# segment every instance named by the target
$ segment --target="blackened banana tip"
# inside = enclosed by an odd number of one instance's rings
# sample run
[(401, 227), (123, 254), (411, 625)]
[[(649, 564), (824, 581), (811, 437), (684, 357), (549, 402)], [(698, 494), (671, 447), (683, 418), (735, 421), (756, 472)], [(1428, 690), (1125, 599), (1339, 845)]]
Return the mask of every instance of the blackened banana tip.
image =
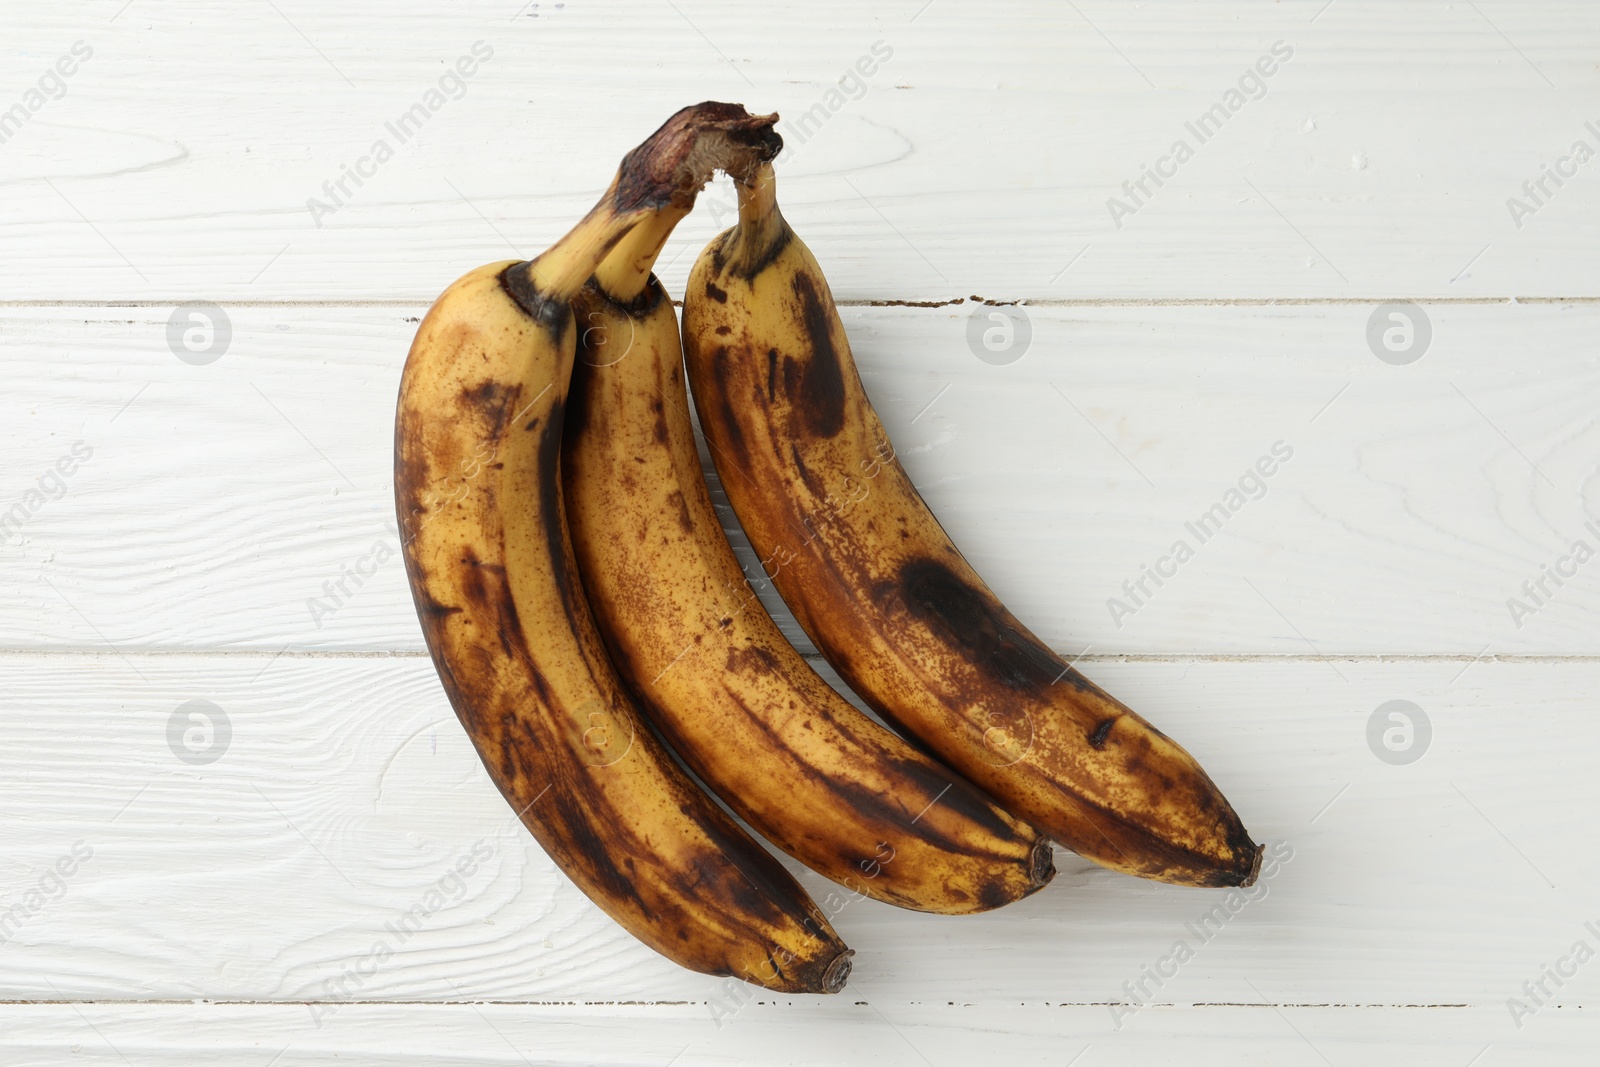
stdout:
[(854, 950), (846, 949), (829, 964), (822, 978), (822, 993), (832, 994), (840, 992), (845, 986), (853, 969)]
[(1259, 877), (1265, 851), (1264, 845), (1254, 844), (1254, 854), (1249, 872), (1242, 881), (1237, 884), (1242, 888), (1252, 886)]
[(1042, 836), (1036, 843), (1032, 852), (1030, 862), (1030, 876), (1031, 892), (1043, 887), (1055, 877), (1054, 852), (1051, 840)]

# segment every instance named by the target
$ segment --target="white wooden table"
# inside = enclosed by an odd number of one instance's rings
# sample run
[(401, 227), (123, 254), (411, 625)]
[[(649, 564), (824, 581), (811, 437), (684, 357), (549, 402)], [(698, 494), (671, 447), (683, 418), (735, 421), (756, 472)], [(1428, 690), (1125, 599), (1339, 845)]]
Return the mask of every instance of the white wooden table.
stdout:
[[(1578, 162), (1574, 142), (1600, 151), (1600, 7), (1580, 0), (959, 3), (949, 0), (761, 6), (717, 0), (316, 4), (298, 0), (9, 4), (0, 16), (1, 511), (0, 720), (0, 1062), (10, 1064), (971, 1064), (1547, 1064), (1591, 1062), (1600, 1040), (1600, 851), (1596, 851), (1600, 566), (1570, 546), (1599, 550), (1600, 161)], [(783, 112), (791, 150), (779, 170), (785, 212), (827, 268), (870, 390), (908, 469), (978, 569), (1042, 637), (1196, 753), (1259, 836), (1292, 856), (1215, 930), (1200, 921), (1223, 895), (1136, 882), (1062, 855), (1050, 890), (983, 918), (937, 919), (860, 901), (837, 920), (859, 957), (851, 987), (836, 999), (772, 998), (680, 970), (619, 932), (513, 823), (465, 740), (426, 658), (395, 548), (389, 442), (398, 370), (418, 316), (443, 285), (479, 262), (538, 252), (594, 200), (623, 152), (679, 106), (710, 97)], [(732, 211), (722, 180), (662, 256), (669, 289)], [(972, 345), (994, 313), (1026, 319), (1027, 349)], [(1181, 539), (1194, 555), (1134, 600), (1126, 592)], [(203, 300), (225, 332), (168, 335)], [(1181, 940), (1194, 956), (1158, 984), (1149, 978)], [(1203, 541), (1187, 526), (1220, 503), (1226, 516)], [(418, 903), (429, 920), (408, 937), (390, 927)], [(1278, 446), (1272, 477), (1248, 476)]]

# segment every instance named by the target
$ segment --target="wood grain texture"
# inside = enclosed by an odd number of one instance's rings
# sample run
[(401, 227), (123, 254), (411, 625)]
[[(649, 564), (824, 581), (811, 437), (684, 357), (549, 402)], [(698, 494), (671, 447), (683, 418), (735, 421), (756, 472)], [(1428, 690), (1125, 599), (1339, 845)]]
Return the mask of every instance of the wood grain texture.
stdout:
[[(868, 388), (906, 467), (955, 541), (1016, 614), (1061, 652), (1478, 655), (1591, 654), (1600, 592), (1588, 570), (1526, 593), (1579, 539), (1597, 549), (1595, 490), (1598, 305), (1431, 305), (1434, 342), (1421, 362), (1384, 365), (1366, 346), (1367, 306), (1033, 308), (1031, 348), (1010, 366), (983, 364), (968, 347), (968, 318), (987, 308), (845, 308), (845, 320)], [(0, 595), (0, 646), (16, 648), (198, 648), (421, 650), (421, 639), (395, 548), (390, 441), (397, 376), (421, 309), (233, 307), (233, 347), (208, 367), (180, 363), (165, 346), (167, 307), (14, 309), (0, 338), (0, 439), (12, 461), (0, 511), (21, 500), (80, 439), (94, 453), (0, 550), (12, 580)], [(1160, 563), (1182, 539), (1194, 558)], [(777, 600), (768, 599), (791, 635), (804, 642)], [(1157, 587), (1143, 567), (1177, 572)], [(1507, 352), (1537, 352), (1532, 362), (1508, 362)]]
[[(0, 285), (9, 299), (185, 298), (425, 299), (477, 263), (544, 248), (592, 201), (625, 150), (682, 104), (713, 96), (785, 114), (794, 151), (781, 169), (786, 209), (847, 299), (1304, 296), (1595, 295), (1599, 175), (1583, 167), (1517, 226), (1505, 202), (1583, 138), (1596, 148), (1599, 17), (1583, 0), (1518, 4), (1281, 3), (997, 5), (979, 19), (940, 1), (750, 9), (731, 0), (520, 5), (504, 0), (430, 8), (359, 3), (332, 8), (298, 1), (212, 8), (139, 0), (122, 13), (62, 5), (7, 12), (7, 106), (79, 39), (94, 55), (0, 150), (0, 238), (33, 253), (0, 262)], [(493, 55), (404, 139), (387, 129), (481, 40)], [(699, 243), (726, 223), (733, 199), (725, 186), (683, 232)], [(1233, 100), (1226, 94), (1280, 41), (1293, 55)], [(1204, 142), (1185, 127), (1220, 102), (1227, 120)], [(837, 85), (877, 43), (888, 55), (867, 78)], [(1168, 168), (1173, 177), (1129, 199), (1146, 165)], [(369, 172), (340, 195), (322, 190), (349, 167)], [(1195, 154), (1180, 166), (1159, 162), (1183, 138)], [(664, 265), (664, 280), (679, 285), (692, 257)], [(1133, 217), (1113, 218), (1112, 196), (1136, 208)], [(394, 155), (362, 164), (382, 139)]]
[[(0, 782), (10, 815), (0, 829), (8, 892), (0, 909), (24, 908), (0, 955), (0, 1000), (371, 1000), (706, 1001), (718, 983), (658, 959), (585, 901), (514, 822), (482, 770), (424, 657), (11, 654), (3, 659), (9, 699)], [(1572, 845), (1600, 794), (1586, 761), (1549, 751), (1591, 719), (1597, 668), (1592, 662), (1453, 663), (1170, 660), (1090, 663), (1087, 670), (1192, 750), (1282, 862), (1227, 913), (1228, 895), (1134, 881), (1059, 854), (1060, 873), (1049, 890), (983, 917), (941, 918), (843, 898), (809, 872), (801, 876), (859, 956), (851, 990), (883, 1003), (1084, 1004), (1107, 1006), (1184, 940), (1194, 955), (1148, 996), (1161, 1003), (1458, 1004), (1505, 1013), (1505, 1001), (1600, 921), (1591, 891), (1600, 859)], [(1382, 763), (1366, 745), (1369, 714), (1396, 697), (1416, 702), (1433, 724), (1424, 758), (1403, 767)], [(188, 700), (208, 700), (228, 718), (229, 740), (169, 742), (172, 719), (188, 727)], [(79, 841), (92, 854), (34, 907), (24, 898)], [(1564, 1009), (1586, 1006), (1592, 977), (1585, 971), (1555, 995)], [(212, 763), (188, 763), (176, 754), (221, 752)]]

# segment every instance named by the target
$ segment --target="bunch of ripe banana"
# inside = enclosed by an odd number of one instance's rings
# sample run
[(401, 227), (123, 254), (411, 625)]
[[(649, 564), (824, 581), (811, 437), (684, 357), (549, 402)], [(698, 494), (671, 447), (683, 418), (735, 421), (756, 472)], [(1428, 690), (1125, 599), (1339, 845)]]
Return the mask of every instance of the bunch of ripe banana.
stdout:
[[(989, 911), (1033, 893), (1053, 877), (1052, 840), (1114, 870), (1187, 886), (1249, 885), (1261, 853), (1212, 781), (1181, 747), (1069, 667), (1003, 607), (951, 543), (905, 473), (861, 385), (834, 302), (817, 262), (777, 211), (771, 162), (781, 147), (772, 116), (751, 116), (739, 105), (706, 103), (682, 110), (624, 159), (604, 197), (568, 234), (535, 260), (482, 266), (451, 285), (422, 320), (403, 372), (396, 424), (395, 489), (406, 567), (428, 645), (447, 694), (495, 783), (539, 843), (582, 891), (632, 934), (682, 966), (787, 992), (837, 992), (849, 977), (851, 952), (797, 880), (710, 797), (802, 864), (858, 894), (911, 909), (950, 914)], [(766, 614), (723, 534), (701, 472), (684, 375), (723, 486), (770, 579), (838, 674), (899, 733), (856, 710), (814, 672)], [(650, 268), (715, 170), (735, 179), (741, 217), (699, 257), (683, 301), (682, 344), (673, 304)]]

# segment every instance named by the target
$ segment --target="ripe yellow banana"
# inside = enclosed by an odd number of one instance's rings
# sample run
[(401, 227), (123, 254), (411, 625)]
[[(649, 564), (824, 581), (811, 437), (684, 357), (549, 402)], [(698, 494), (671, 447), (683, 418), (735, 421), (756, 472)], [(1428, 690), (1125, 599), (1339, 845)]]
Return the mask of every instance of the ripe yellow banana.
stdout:
[(580, 332), (562, 459), (567, 516), (579, 571), (614, 664), (650, 719), (694, 772), (746, 822), (802, 863), (852, 891), (907, 908), (949, 914), (980, 912), (1012, 902), (1044, 885), (1054, 873), (1050, 842), (972, 786), (854, 708), (822, 680), (786, 640), (763, 608), (722, 531), (703, 478), (688, 409), (677, 318), (667, 294), (650, 270), (677, 218), (665, 212), (624, 236), (572, 304)]
[(810, 637), (849, 684), (878, 711), (1021, 817), (1077, 852), (1109, 868), (1172, 883), (1203, 886), (1249, 885), (1261, 855), (1228, 802), (1192, 757), (1149, 723), (1074, 671), (1005, 609), (952, 544), (903, 470), (860, 381), (836, 307), (818, 263), (778, 212), (770, 164), (739, 183), (739, 224), (712, 241), (693, 269), (684, 299), (683, 332), (689, 378), (703, 431), (733, 508), (760, 557), (776, 561), (775, 584)]
[(751, 155), (771, 156), (770, 124), (733, 105), (703, 104), (680, 112), (626, 159), (603, 199), (567, 236), (532, 262), (495, 263), (471, 272), (445, 290), (422, 321), (403, 372), (396, 423), (396, 497), (407, 571), (428, 645), (447, 694), (496, 784), (533, 835), (574, 883), (623, 927), (662, 954), (695, 971), (740, 977), (785, 992), (836, 992), (848, 977), (850, 952), (793, 877), (690, 780), (642, 722), (609, 663), (577, 577), (563, 518), (558, 464), (565, 402), (577, 335), (569, 302), (604, 256), (632, 227), (661, 213), (685, 211), (714, 167), (744, 166)]

